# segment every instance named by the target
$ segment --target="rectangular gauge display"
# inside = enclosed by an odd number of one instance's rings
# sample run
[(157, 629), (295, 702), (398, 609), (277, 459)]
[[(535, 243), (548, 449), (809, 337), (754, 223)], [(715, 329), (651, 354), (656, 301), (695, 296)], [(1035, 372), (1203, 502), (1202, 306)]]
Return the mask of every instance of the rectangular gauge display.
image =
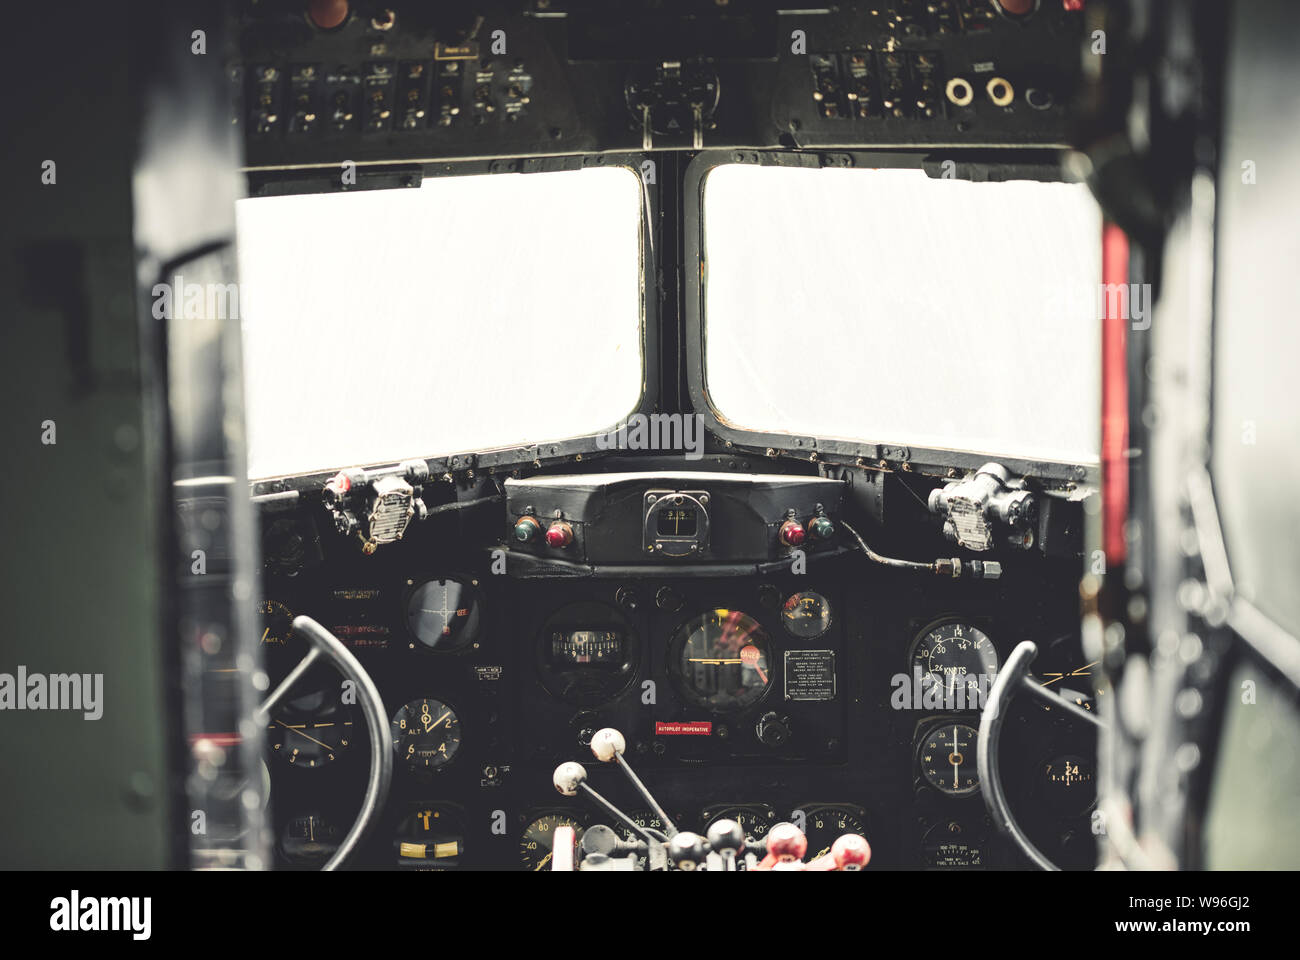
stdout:
[(696, 536), (698, 525), (697, 509), (693, 507), (680, 507), (662, 510), (658, 513), (657, 524), (657, 532), (659, 536), (669, 537)]
[(623, 662), (623, 640), (619, 631), (603, 630), (573, 630), (565, 632), (552, 634), (551, 655), (554, 662), (568, 665), (605, 664), (619, 664)]

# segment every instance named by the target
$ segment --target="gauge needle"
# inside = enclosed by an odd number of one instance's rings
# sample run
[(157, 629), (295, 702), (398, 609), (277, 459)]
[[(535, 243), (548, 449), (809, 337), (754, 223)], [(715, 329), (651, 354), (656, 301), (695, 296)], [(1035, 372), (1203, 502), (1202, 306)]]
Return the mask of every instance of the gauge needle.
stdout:
[(549, 851), (542, 859), (534, 870), (534, 872), (540, 872), (550, 861), (553, 855), (553, 851)]
[(957, 732), (957, 728), (953, 727), (953, 751), (950, 755), (950, 761), (953, 767), (954, 777), (953, 785), (954, 789), (959, 788), (959, 767), (957, 747), (958, 745)]
[(269, 634), (270, 627), (269, 626), (264, 630), (264, 634), (262, 635), (261, 642), (265, 643)]
[(1046, 674), (1053, 677), (1040, 685), (1046, 686), (1071, 676), (1090, 676), (1089, 667), (1096, 665), (1100, 661), (1094, 661), (1069, 673), (1051, 674)]
[(435, 721), (425, 727), (425, 732), (428, 732), (438, 725), (449, 716), (451, 711), (448, 710)]
[(336, 749), (329, 745), (310, 736), (297, 729), (277, 720), (276, 719), (275, 723), (298, 734), (311, 741), (329, 750)]

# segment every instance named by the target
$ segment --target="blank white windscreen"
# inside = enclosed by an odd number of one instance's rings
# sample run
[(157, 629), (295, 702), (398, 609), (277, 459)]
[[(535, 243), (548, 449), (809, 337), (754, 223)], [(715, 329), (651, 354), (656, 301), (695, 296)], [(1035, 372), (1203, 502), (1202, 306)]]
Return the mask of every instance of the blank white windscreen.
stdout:
[(1098, 461), (1100, 323), (1095, 305), (1100, 277), (1100, 211), (1084, 185), (1022, 181), (985, 183), (929, 178), (920, 170), (788, 168), (738, 164), (717, 167), (705, 179), (703, 203), (706, 270), (704, 312), (706, 384), (711, 403), (724, 422), (745, 429), (1079, 463)]
[(245, 199), (237, 205), (250, 477), (261, 478), (590, 435), (617, 423), (637, 406), (642, 392), (642, 195), (638, 175), (622, 167), (579, 171), (428, 178), (420, 188)]

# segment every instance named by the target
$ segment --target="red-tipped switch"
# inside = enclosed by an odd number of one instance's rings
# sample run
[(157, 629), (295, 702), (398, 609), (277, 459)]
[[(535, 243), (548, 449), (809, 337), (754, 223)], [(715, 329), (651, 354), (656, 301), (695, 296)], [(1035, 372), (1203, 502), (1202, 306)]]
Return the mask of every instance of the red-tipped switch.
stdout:
[(573, 542), (573, 530), (569, 524), (561, 520), (555, 520), (547, 529), (545, 537), (547, 545), (553, 548), (565, 548)]

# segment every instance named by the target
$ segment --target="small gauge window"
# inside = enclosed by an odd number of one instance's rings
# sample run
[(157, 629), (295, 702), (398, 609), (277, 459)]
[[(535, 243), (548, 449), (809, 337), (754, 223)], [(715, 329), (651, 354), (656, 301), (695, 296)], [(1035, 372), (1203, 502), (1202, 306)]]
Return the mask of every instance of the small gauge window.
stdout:
[(657, 534), (662, 537), (670, 537), (695, 536), (698, 529), (698, 515), (695, 507), (671, 507), (659, 511), (657, 517)]
[(553, 632), (551, 639), (551, 657), (553, 663), (572, 666), (583, 665), (618, 665), (624, 661), (623, 637), (619, 631), (578, 629)]
[(918, 759), (922, 776), (932, 786), (949, 796), (965, 796), (975, 793), (979, 788), (980, 783), (976, 752), (978, 734), (975, 728), (965, 724), (949, 723), (932, 727), (920, 744)]
[(478, 638), (480, 630), (481, 612), (477, 592), (472, 585), (456, 579), (435, 579), (421, 582), (409, 593), (406, 606), (406, 623), (413, 640), (410, 646), (414, 649), (439, 652), (460, 650)]
[(1077, 755), (1062, 755), (1042, 763), (1042, 788), (1047, 803), (1054, 811), (1063, 816), (1075, 816), (1086, 812), (1096, 800), (1096, 788), (1094, 767), (1092, 761)]
[(967, 827), (955, 821), (936, 824), (926, 831), (922, 842), (924, 865), (931, 869), (968, 869), (981, 867), (983, 863), (983, 854), (978, 838), (971, 837)]
[(284, 860), (293, 865), (317, 865), (323, 863), (336, 852), (343, 838), (343, 832), (336, 822), (317, 811), (310, 811), (290, 818), (279, 834), (278, 849)]
[(810, 591), (803, 591), (790, 595), (782, 605), (781, 614), (783, 626), (789, 634), (801, 639), (814, 639), (821, 636), (829, 629), (831, 622), (831, 605), (825, 597), (818, 593)]
[(759, 623), (742, 611), (719, 608), (708, 612), (684, 624), (674, 636), (670, 662), (675, 666), (674, 676), (685, 698), (695, 706), (718, 712), (734, 711), (753, 705), (763, 698), (772, 684), (771, 644)]
[(450, 763), (455, 757), (461, 746), (462, 734), (460, 719), (451, 707), (437, 699), (425, 698), (409, 702), (396, 712), (391, 722), (393, 746), (398, 759), (414, 771), (439, 769)]

